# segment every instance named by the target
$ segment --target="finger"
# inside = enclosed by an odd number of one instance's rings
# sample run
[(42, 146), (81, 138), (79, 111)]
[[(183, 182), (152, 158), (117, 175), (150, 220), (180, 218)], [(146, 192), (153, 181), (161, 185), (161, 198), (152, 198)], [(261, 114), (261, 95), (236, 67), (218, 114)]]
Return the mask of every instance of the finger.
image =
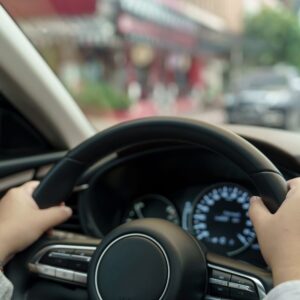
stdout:
[(56, 206), (46, 209), (40, 210), (39, 213), (39, 224), (44, 232), (50, 229), (55, 226), (64, 222), (71, 217), (72, 213), (72, 209), (70, 207), (64, 206)]
[(254, 226), (256, 231), (259, 232), (269, 217), (272, 215), (267, 208), (260, 197), (252, 197), (250, 200), (249, 216)]
[(286, 196), (286, 199), (293, 197), (297, 194), (300, 193), (300, 190), (295, 188), (293, 188), (289, 190)]
[(291, 200), (294, 200), (298, 202), (298, 200), (300, 197), (300, 177), (297, 178), (295, 178), (289, 181), (288, 182), (289, 190), (286, 196), (286, 201), (288, 198), (290, 204)]
[(40, 182), (38, 181), (30, 181), (22, 185), (22, 187), (31, 197), (33, 193), (35, 189), (36, 189)]
[(288, 181), (287, 180), (288, 186), (291, 190), (292, 189), (298, 187), (300, 187), (300, 177), (298, 177), (296, 178), (292, 179)]

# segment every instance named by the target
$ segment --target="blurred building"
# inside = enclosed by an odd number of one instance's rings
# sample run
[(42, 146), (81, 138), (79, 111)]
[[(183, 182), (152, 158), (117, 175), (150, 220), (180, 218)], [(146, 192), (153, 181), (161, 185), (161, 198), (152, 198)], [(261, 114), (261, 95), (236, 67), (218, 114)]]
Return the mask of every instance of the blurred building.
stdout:
[(244, 9), (243, 5), (243, 1), (239, 0), (225, 0), (221, 1), (215, 0), (190, 0), (190, 3), (192, 3), (202, 10), (210, 13), (221, 18), (224, 22), (225, 28), (229, 31), (236, 33), (240, 33), (243, 29)]
[[(145, 43), (154, 49), (153, 61), (141, 67), (134, 68), (131, 63), (136, 66), (135, 60), (129, 59), (132, 72), (132, 76), (129, 81), (141, 80), (145, 82), (146, 73), (150, 74), (151, 87), (156, 82), (161, 82), (168, 85), (174, 83), (179, 90), (179, 95), (194, 88), (211, 90), (211, 95), (216, 94), (222, 87), (224, 68), (231, 58), (233, 46), (238, 40), (243, 30), (243, 5), (242, 0), (211, 1), (203, 0), (151, 0), (147, 1), (121, 0), (117, 1), (119, 5), (118, 30), (127, 42), (129, 50), (137, 43)], [(167, 61), (167, 68), (163, 65)], [(158, 74), (164, 78), (157, 78)]]
[(38, 48), (51, 66), (75, 94), (86, 86), (108, 84), (122, 91), (126, 90), (132, 98), (140, 99), (161, 98), (161, 102), (168, 103), (176, 99), (183, 99), (193, 97), (198, 101), (208, 102), (216, 100), (222, 90), (226, 68), (230, 64), (240, 36), (243, 31), (244, 5), (243, 0), (127, 0), (46, 0), (2, 0), (3, 4), (17, 20), (21, 27)]

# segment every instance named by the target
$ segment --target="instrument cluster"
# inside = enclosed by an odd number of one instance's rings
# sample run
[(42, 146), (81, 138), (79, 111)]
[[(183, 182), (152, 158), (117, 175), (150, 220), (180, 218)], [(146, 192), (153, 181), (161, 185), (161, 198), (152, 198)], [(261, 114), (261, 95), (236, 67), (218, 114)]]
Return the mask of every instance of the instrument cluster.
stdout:
[(129, 222), (135, 219), (144, 218), (162, 218), (182, 227), (182, 228), (190, 233), (199, 241), (205, 244), (208, 250), (215, 253), (244, 260), (252, 253), (253, 259), (258, 261), (248, 261), (260, 265), (264, 265), (262, 257), (258, 254), (259, 250), (254, 229), (248, 215), (249, 203), (251, 192), (246, 188), (238, 184), (230, 182), (223, 182), (206, 186), (188, 199), (185, 197), (175, 197), (175, 199), (168, 199), (166, 196), (158, 194), (146, 194), (134, 200), (126, 211), (123, 217), (123, 222)]

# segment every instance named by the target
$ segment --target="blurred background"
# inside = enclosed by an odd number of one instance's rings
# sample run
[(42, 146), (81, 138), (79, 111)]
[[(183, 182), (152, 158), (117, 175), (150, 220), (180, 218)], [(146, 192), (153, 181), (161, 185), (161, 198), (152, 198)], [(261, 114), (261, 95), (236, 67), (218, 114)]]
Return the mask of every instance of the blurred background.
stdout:
[(296, 131), (300, 131), (300, 0), (128, 0), (0, 0), (67, 88), (96, 128), (100, 130), (116, 123), (131, 119), (155, 115), (167, 115), (186, 116), (215, 123), (230, 123), (247, 124), (279, 128)]

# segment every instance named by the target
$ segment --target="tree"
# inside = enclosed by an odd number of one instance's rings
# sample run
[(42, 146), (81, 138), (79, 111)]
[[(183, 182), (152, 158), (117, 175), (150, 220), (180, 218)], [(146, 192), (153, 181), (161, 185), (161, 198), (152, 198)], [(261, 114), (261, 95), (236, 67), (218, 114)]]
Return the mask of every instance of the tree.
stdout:
[(262, 65), (272, 65), (278, 63), (286, 63), (300, 68), (300, 27), (297, 17), (291, 12), (285, 9), (278, 10), (265, 8), (258, 14), (250, 17), (246, 19), (245, 32), (245, 38), (244, 48), (245, 58), (247, 62)]

